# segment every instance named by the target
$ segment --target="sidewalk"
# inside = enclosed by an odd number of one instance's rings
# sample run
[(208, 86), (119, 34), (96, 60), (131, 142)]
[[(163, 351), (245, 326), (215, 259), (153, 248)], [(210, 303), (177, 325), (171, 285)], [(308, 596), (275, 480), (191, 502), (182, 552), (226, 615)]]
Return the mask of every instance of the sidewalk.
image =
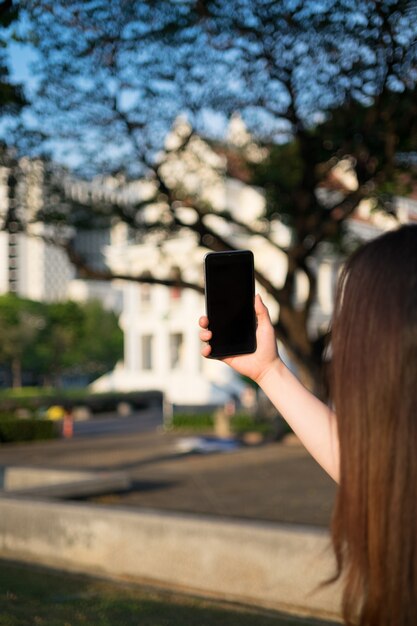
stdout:
[(282, 443), (271, 443), (255, 447), (245, 447), (233, 452), (207, 455), (182, 455), (178, 453), (177, 443), (184, 435), (156, 432), (139, 434), (100, 437), (14, 445), (0, 446), (0, 465), (19, 465), (56, 468), (125, 470), (133, 481), (132, 489), (125, 493), (109, 494), (93, 500), (107, 504), (187, 512), (243, 519), (254, 519), (303, 525), (328, 526), (335, 493), (334, 483), (300, 445), (286, 445)]

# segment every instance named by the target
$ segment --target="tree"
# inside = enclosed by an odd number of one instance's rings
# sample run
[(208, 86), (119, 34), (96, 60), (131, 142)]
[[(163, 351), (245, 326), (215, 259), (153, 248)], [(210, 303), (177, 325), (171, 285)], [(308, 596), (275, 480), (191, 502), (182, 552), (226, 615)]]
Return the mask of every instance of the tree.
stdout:
[(0, 363), (10, 366), (12, 378), (12, 387), (22, 387), (22, 372), (24, 368), (33, 358), (37, 342), (46, 323), (44, 310), (42, 305), (25, 299), (20, 299), (13, 295), (0, 296)]
[(122, 356), (123, 352), (123, 336), (118, 324), (116, 315), (112, 312), (104, 310), (100, 303), (94, 301), (81, 304), (71, 301), (46, 304), (47, 323), (37, 345), (38, 367), (48, 383), (57, 386), (61, 386), (63, 376), (70, 376), (79, 375), (91, 380), (111, 369)]
[(71, 301), (47, 304), (33, 301), (12, 295), (0, 296), (0, 364), (11, 369), (13, 388), (22, 386), (22, 372), (31, 373), (38, 381), (51, 385), (60, 386), (64, 375), (82, 375), (90, 380), (104, 373), (113, 367), (123, 354), (123, 336), (114, 313), (103, 309), (99, 302), (90, 302), (82, 305)]
[(79, 305), (73, 301), (51, 303), (48, 307), (48, 322), (45, 328), (44, 339), (43, 344), (39, 346), (42, 351), (43, 361), (43, 370), (49, 383), (55, 386), (60, 386), (63, 374), (69, 371), (78, 364), (82, 369), (82, 353), (79, 348), (82, 337), (83, 314)]
[[(273, 2), (266, 0), (204, 0), (113, 2), (53, 2), (32, 0), (26, 4), (31, 40), (38, 47), (40, 87), (36, 102), (38, 113), (50, 126), (54, 137), (73, 142), (88, 156), (84, 174), (95, 172), (122, 172), (126, 176), (147, 176), (154, 186), (150, 196), (131, 202), (115, 202), (104, 194), (97, 200), (92, 193), (83, 198), (47, 202), (39, 218), (58, 224), (117, 217), (140, 233), (158, 232), (166, 236), (184, 229), (195, 232), (197, 244), (214, 250), (232, 249), (236, 244), (213, 225), (212, 214), (238, 232), (252, 233), (279, 247), (272, 235), (274, 220), (285, 221), (293, 233), (290, 244), (281, 248), (289, 261), (285, 284), (279, 288), (258, 271), (257, 279), (280, 305), (280, 316), (276, 323), (277, 336), (284, 342), (293, 358), (317, 381), (324, 336), (310, 337), (307, 323), (316, 293), (316, 276), (308, 261), (324, 241), (343, 241), (344, 224), (363, 198), (371, 199), (376, 209), (393, 211), (393, 194), (407, 192), (416, 179), (417, 113), (417, 3), (413, 0), (316, 0)], [(268, 223), (245, 223), (226, 209), (216, 211), (201, 194), (168, 176), (166, 165), (173, 155), (184, 154), (200, 132), (217, 139), (212, 120), (223, 128), (225, 121), (235, 110), (240, 112), (267, 156), (263, 164), (251, 157), (251, 143), (225, 153), (234, 176), (266, 187)], [(317, 193), (328, 182), (336, 165), (347, 161), (355, 184), (332, 198)], [(179, 112), (187, 114), (191, 127), (172, 148), (160, 153), (167, 130)], [(309, 294), (301, 310), (294, 307), (295, 276), (301, 271), (309, 282)], [(164, 206), (165, 215), (150, 223), (145, 214), (149, 203)], [(50, 174), (55, 189), (62, 187), (61, 175)], [(184, 206), (194, 212), (194, 220), (183, 221)], [(84, 262), (66, 245), (74, 260), (82, 267)]]
[(77, 367), (91, 379), (93, 379), (111, 370), (123, 356), (123, 335), (119, 327), (117, 316), (114, 312), (105, 310), (99, 301), (92, 300), (85, 303), (82, 308), (83, 316), (83, 320), (81, 332), (81, 339), (78, 349), (80, 357), (77, 362)]
[(0, 115), (18, 114), (26, 102), (21, 86), (13, 83), (10, 80), (9, 72), (6, 55), (7, 39), (5, 32), (9, 30), (18, 17), (18, 7), (10, 0), (5, 0), (0, 3), (0, 43), (1, 47), (0, 54)]
[(0, 2), (0, 118), (2, 122), (1, 134), (8, 136), (7, 130), (10, 126), (10, 122), (18, 117), (23, 108), (28, 103), (23, 92), (22, 86), (11, 81), (7, 60), (7, 43), (13, 35), (12, 30), (18, 18), (18, 10), (17, 5), (10, 0), (5, 0)]

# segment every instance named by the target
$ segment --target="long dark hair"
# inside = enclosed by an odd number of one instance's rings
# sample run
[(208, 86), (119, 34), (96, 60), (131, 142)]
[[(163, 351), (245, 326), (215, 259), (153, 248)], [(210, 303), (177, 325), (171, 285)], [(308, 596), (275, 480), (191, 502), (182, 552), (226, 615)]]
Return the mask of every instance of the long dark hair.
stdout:
[(378, 237), (357, 250), (344, 266), (339, 285), (332, 328), (331, 396), (336, 410), (340, 443), (340, 483), (332, 523), (332, 539), (337, 561), (337, 578), (342, 578), (344, 584), (343, 615), (346, 623), (364, 626), (417, 626), (417, 225), (407, 225)]

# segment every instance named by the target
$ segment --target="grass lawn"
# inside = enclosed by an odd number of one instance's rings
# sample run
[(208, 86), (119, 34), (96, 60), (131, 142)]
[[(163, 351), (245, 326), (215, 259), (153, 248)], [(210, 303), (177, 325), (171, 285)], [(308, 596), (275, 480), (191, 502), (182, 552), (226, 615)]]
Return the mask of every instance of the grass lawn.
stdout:
[(7, 626), (216, 626), (324, 626), (324, 623), (313, 620), (303, 620), (284, 615), (260, 613), (182, 596), (145, 590), (134, 586), (102, 581), (80, 576), (58, 573), (48, 569), (31, 567), (0, 560), (0, 626)]

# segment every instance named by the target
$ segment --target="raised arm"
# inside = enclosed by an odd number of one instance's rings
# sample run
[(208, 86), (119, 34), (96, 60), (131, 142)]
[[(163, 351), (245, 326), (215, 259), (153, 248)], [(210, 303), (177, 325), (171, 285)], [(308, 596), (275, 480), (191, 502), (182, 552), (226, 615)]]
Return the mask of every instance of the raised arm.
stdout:
[[(339, 473), (339, 446), (335, 413), (304, 387), (279, 358), (274, 331), (268, 311), (258, 294), (255, 299), (255, 309), (257, 317), (257, 348), (256, 353), (225, 358), (224, 362), (241, 374), (254, 380), (266, 394), (303, 444), (316, 460), (334, 480), (338, 481)], [(211, 349), (209, 343), (213, 333), (208, 329), (209, 321), (204, 315), (200, 320), (200, 338), (205, 344), (201, 351), (203, 356), (208, 357)]]

